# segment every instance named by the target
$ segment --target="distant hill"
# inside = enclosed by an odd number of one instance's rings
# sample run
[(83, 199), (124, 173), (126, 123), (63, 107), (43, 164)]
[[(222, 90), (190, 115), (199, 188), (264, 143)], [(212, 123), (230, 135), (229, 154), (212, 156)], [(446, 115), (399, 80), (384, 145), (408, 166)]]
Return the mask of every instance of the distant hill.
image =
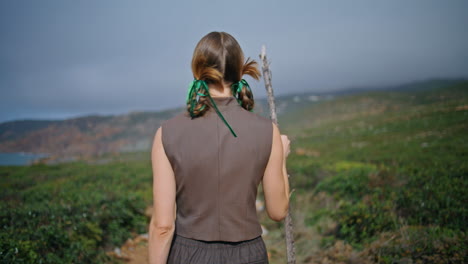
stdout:
[(180, 108), (158, 112), (133, 112), (122, 115), (99, 116), (99, 115), (86, 116), (64, 120), (23, 120), (7, 122), (0, 124), (0, 152), (17, 152), (48, 153), (56, 156), (85, 155), (89, 155), (100, 154), (110, 152), (117, 152), (142, 149), (147, 149), (151, 142), (154, 133), (162, 121), (167, 119), (180, 112)]
[[(161, 122), (172, 117), (186, 110), (182, 107), (157, 112), (131, 112), (127, 114), (103, 116), (97, 115), (86, 116), (64, 120), (21, 120), (5, 122), (0, 124), (0, 152), (15, 152), (48, 153), (58, 158), (77, 156), (98, 155), (103, 153), (150, 150), (154, 134)], [(296, 112), (300, 109), (320, 101), (329, 100), (339, 96), (377, 89), (363, 88), (353, 88), (329, 93), (320, 93), (306, 92), (276, 97), (276, 104), (277, 112), (280, 117), (285, 113)], [(418, 82), (410, 83), (392, 87), (380, 87), (376, 90), (411, 91), (429, 89), (453, 85), (462, 80), (429, 80)], [(266, 99), (257, 99), (254, 112), (264, 116), (270, 116)]]

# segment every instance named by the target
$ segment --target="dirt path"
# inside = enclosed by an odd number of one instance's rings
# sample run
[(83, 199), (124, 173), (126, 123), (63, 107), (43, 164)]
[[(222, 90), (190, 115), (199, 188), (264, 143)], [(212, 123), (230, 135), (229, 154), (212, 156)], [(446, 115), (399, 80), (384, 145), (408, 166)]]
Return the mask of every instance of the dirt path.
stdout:
[(117, 259), (122, 260), (126, 263), (133, 264), (144, 264), (148, 263), (148, 241), (147, 234), (143, 234), (145, 235), (140, 235), (133, 239), (128, 239), (125, 244), (111, 252), (107, 252), (108, 255), (112, 257)]
[[(139, 235), (135, 234), (133, 238), (128, 239), (120, 248), (115, 248), (114, 251), (107, 252), (107, 255), (112, 257), (116, 259), (122, 260), (126, 263), (133, 264), (148, 264), (148, 234), (141, 234)], [(149, 218), (152, 216), (153, 206), (148, 206), (145, 211), (145, 215)]]

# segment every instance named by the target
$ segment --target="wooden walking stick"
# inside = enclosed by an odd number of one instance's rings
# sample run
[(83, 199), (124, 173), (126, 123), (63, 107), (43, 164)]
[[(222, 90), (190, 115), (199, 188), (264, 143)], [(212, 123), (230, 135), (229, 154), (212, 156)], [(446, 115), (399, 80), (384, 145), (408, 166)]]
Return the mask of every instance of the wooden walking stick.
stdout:
[[(270, 116), (273, 122), (278, 126), (273, 90), (271, 82), (271, 73), (269, 67), (269, 63), (266, 56), (266, 48), (263, 44), (261, 51), (260, 58), (262, 61), (262, 69), (265, 85), (267, 91), (268, 101), (270, 112)], [(295, 255), (295, 250), (293, 234), (293, 227), (291, 215), (289, 209), (284, 222), (285, 230), (286, 241), (287, 255), (287, 264), (296, 264)]]

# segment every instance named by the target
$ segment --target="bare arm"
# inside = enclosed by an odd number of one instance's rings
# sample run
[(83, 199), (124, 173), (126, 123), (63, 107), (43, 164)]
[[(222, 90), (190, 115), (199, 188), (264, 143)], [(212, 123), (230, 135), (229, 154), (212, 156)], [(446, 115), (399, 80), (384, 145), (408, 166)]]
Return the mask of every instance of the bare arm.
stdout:
[(174, 173), (164, 150), (161, 138), (162, 129), (160, 126), (155, 135), (151, 155), (153, 175), (153, 212), (149, 228), (149, 236), (148, 255), (150, 264), (166, 264), (175, 228), (175, 201), (176, 187)]
[[(286, 158), (289, 153), (289, 141), (286, 136), (282, 136), (277, 126), (273, 122), (273, 132), (272, 147), (270, 156), (262, 182), (267, 212), (270, 218), (275, 221), (281, 221), (286, 217), (289, 206), (289, 183), (286, 168)], [(286, 146), (283, 146), (283, 139), (287, 142)]]

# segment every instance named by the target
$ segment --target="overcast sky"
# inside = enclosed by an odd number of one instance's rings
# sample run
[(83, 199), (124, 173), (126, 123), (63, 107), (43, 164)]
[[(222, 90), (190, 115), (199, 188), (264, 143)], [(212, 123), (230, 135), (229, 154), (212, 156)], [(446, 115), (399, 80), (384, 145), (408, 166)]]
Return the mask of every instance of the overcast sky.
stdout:
[[(266, 44), (271, 63), (274, 90), (277, 95), (305, 91), (327, 91), (356, 86), (377, 86), (431, 78), (468, 77), (468, 1), (459, 0), (443, 1), (414, 0), (390, 1), (226, 1), (163, 1), (71, 0), (41, 1), (5, 0), (0, 2), (0, 122), (17, 119), (60, 119), (91, 114), (117, 114), (132, 111), (153, 111), (183, 106), (189, 82), (193, 79), (190, 69), (190, 62), (194, 47), (200, 38), (211, 31), (227, 31), (238, 40), (246, 55), (257, 59), (262, 44)], [(255, 82), (248, 78), (256, 98), (265, 97), (263, 82)]]

